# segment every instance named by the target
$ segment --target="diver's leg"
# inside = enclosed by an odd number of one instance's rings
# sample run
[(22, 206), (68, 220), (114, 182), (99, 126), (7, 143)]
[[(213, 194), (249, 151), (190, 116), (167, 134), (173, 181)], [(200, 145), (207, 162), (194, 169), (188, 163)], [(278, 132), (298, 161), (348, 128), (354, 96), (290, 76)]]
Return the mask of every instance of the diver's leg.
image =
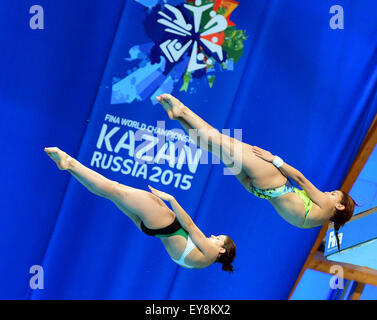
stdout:
[(250, 145), (221, 133), (202, 119), (176, 98), (168, 94), (164, 94), (157, 98), (160, 103), (168, 113), (170, 118), (178, 120), (186, 131), (189, 131), (191, 137), (198, 146), (216, 154), (235, 175), (240, 174), (243, 181), (242, 176), (246, 175), (249, 179), (246, 178), (245, 182), (250, 183), (260, 188), (270, 188), (280, 186), (286, 182), (286, 178), (274, 165), (259, 158), (254, 154)]
[(110, 180), (98, 173), (88, 168), (75, 159), (69, 156), (68, 154), (57, 148), (45, 148), (45, 152), (55, 161), (59, 169), (68, 171), (83, 185), (91, 192), (97, 195), (108, 199), (114, 202), (117, 207), (128, 216), (140, 229), (140, 222), (143, 221), (147, 227), (154, 228), (160, 228), (165, 227), (171, 223), (174, 219), (174, 214), (166, 205), (163, 201), (151, 193), (138, 189), (123, 185), (115, 181)]

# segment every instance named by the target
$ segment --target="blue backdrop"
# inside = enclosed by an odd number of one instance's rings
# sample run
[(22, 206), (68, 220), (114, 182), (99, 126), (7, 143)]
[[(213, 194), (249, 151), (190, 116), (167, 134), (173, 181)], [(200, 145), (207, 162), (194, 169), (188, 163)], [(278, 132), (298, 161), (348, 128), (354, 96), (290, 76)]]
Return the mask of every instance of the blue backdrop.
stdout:
[[(1, 150), (0, 165), (1, 185), (0, 272), (3, 276), (0, 291), (1, 299), (286, 299), (320, 229), (304, 230), (293, 227), (280, 218), (268, 203), (249, 194), (234, 177), (224, 174), (222, 164), (188, 164), (183, 161), (195, 156), (199, 150), (182, 147), (178, 139), (185, 136), (177, 131), (178, 142), (169, 134), (180, 125), (168, 119), (164, 110), (153, 101), (156, 94), (169, 91), (218, 129), (242, 129), (243, 141), (270, 150), (301, 171), (322, 190), (339, 188), (376, 113), (377, 61), (377, 2), (370, 0), (336, 2), (344, 8), (344, 29), (332, 29), (330, 25), (332, 0), (313, 3), (288, 0), (216, 1), (216, 24), (208, 25), (210, 11), (195, 18), (181, 0), (167, 1), (181, 12), (180, 28), (165, 25), (175, 14), (159, 0), (69, 1), (60, 2), (39, 1), (44, 10), (44, 30), (31, 30), (29, 25), (31, 1), (8, 1), (0, 3), (0, 41), (4, 48), (0, 53)], [(91, 194), (67, 173), (59, 171), (43, 151), (44, 146), (57, 146), (107, 177), (143, 190), (149, 184), (173, 194), (205, 234), (229, 234), (237, 244), (236, 272), (230, 275), (221, 271), (219, 264), (203, 270), (186, 270), (173, 263), (158, 240), (144, 235), (110, 202)], [(44, 271), (44, 289), (31, 290), (29, 268), (40, 264)], [(141, 151), (155, 141), (154, 154), (148, 164), (137, 163), (149, 155)], [(205, 30), (218, 27), (214, 38), (205, 35)], [(201, 22), (201, 29), (189, 28), (187, 24), (195, 25), (195, 19)], [(203, 0), (202, 5), (213, 3)]]

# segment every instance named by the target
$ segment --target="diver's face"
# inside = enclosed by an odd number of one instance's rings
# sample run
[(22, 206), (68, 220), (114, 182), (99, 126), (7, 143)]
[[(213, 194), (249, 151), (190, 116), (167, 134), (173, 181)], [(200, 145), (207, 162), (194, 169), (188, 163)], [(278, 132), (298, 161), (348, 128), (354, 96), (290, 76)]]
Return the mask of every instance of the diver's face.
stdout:
[(217, 246), (222, 247), (223, 247), (225, 243), (225, 237), (227, 236), (223, 235), (219, 235), (217, 236), (211, 235), (211, 237), (207, 238)]
[(329, 192), (325, 192), (326, 195), (329, 196), (330, 200), (336, 205), (341, 203), (342, 197), (343, 196), (341, 191), (337, 190)]

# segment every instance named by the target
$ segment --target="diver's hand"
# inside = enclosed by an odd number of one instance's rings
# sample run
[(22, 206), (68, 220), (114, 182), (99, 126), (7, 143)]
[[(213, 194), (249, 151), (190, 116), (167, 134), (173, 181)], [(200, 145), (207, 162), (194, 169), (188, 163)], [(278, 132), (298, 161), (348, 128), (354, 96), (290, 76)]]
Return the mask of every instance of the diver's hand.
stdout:
[(161, 199), (166, 201), (170, 201), (174, 200), (174, 198), (173, 196), (169, 194), (158, 190), (148, 185), (148, 186), (152, 193)]
[(272, 162), (275, 156), (270, 153), (272, 152), (267, 151), (256, 146), (252, 146), (252, 150), (255, 155), (260, 158), (266, 161), (271, 162)]

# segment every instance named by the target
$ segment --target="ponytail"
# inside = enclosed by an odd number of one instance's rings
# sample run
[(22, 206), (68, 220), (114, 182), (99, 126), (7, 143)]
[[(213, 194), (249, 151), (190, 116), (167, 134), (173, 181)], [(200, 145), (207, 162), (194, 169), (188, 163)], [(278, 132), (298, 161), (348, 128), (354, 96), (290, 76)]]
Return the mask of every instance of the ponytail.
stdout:
[(232, 239), (227, 236), (226, 236), (223, 247), (225, 250), (225, 252), (220, 254), (219, 255), (216, 261), (222, 264), (222, 270), (225, 271), (233, 273), (234, 269), (232, 263), (235, 257), (236, 253), (236, 247)]
[(339, 239), (338, 232), (340, 228), (340, 224), (338, 223), (334, 223), (334, 227), (335, 235), (337, 243), (338, 252), (340, 252), (340, 243)]
[(233, 273), (234, 271), (233, 265), (230, 263), (223, 263), (222, 266), (222, 270), (225, 271)]
[(342, 194), (342, 198), (340, 202), (340, 203), (345, 206), (343, 210), (335, 209), (335, 213), (330, 219), (334, 224), (334, 230), (337, 243), (338, 250), (340, 253), (340, 244), (338, 232), (341, 226), (342, 226), (352, 218), (353, 213), (354, 209), (357, 204), (348, 194), (341, 190)]

